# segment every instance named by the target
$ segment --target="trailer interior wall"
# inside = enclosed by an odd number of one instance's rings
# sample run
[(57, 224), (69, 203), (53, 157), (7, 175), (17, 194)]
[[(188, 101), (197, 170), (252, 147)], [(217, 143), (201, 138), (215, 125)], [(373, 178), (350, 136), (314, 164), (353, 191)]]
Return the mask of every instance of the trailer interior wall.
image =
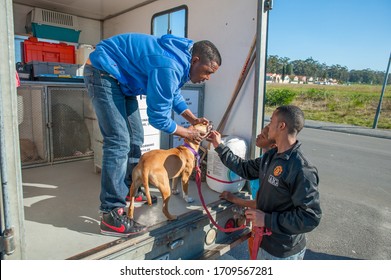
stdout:
[[(80, 26), (82, 31), (80, 35), (80, 43), (96, 45), (99, 41), (102, 35), (104, 39), (120, 33), (137, 32), (151, 34), (151, 19), (154, 14), (183, 5), (188, 6), (188, 37), (196, 41), (206, 39), (212, 41), (220, 50), (222, 57), (222, 65), (217, 73), (212, 76), (205, 86), (205, 92), (204, 115), (214, 123), (216, 128), (228, 105), (240, 74), (256, 30), (257, 22), (257, 0), (238, 1), (234, 0), (201, 0), (195, 1), (173, 0), (159, 0), (104, 21), (102, 26), (101, 21), (78, 17)], [(252, 136), (254, 82), (254, 70), (252, 69), (233, 108), (224, 131), (224, 135), (234, 135), (242, 137), (250, 144)], [(26, 15), (33, 7), (14, 3), (15, 34), (25, 34), (25, 25)]]
[[(82, 31), (79, 38), (79, 43), (83, 44), (96, 45), (101, 39), (102, 30), (101, 25), (101, 21), (97, 20), (89, 19), (78, 16), (78, 20), (79, 26)], [(26, 16), (34, 7), (30, 6), (14, 3), (13, 5), (14, 27), (15, 34), (22, 35), (26, 34), (25, 26), (26, 24)]]
[[(154, 14), (183, 5), (188, 6), (188, 37), (196, 41), (206, 39), (212, 41), (220, 50), (222, 57), (222, 65), (216, 74), (212, 75), (211, 80), (206, 82), (204, 116), (213, 121), (216, 128), (228, 105), (235, 87), (256, 31), (257, 21), (257, 0), (240, 1), (234, 0), (199, 0), (195, 1), (167, 0), (160, 0), (105, 21), (103, 25), (103, 37), (107, 38), (116, 34), (130, 32), (138, 32), (150, 34), (151, 30), (151, 19)], [(252, 69), (233, 108), (225, 130), (223, 134), (240, 136), (246, 139), (249, 145), (252, 135), (254, 80), (254, 70)]]

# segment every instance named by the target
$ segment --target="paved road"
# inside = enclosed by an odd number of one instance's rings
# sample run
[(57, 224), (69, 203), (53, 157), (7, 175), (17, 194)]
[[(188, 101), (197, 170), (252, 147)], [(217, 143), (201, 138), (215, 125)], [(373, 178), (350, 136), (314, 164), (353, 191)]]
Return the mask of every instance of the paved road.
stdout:
[[(318, 167), (320, 179), (321, 204), (323, 215), (321, 223), (317, 229), (307, 235), (308, 243), (305, 259), (368, 259), (372, 260), (391, 259), (391, 131), (385, 131), (340, 125), (312, 122), (307, 122), (306, 127), (300, 134), (299, 138), (303, 143), (303, 149), (313, 163)], [(236, 259), (249, 258), (245, 243), (231, 250), (228, 254)]]

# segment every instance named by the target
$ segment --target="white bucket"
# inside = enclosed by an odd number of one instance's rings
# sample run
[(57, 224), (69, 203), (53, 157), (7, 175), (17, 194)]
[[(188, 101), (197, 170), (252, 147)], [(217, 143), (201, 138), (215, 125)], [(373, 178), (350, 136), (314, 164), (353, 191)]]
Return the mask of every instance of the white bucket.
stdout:
[[(220, 193), (224, 191), (228, 191), (234, 193), (238, 192), (244, 187), (246, 180), (242, 178), (226, 167), (221, 161), (218, 155), (215, 151), (213, 145), (210, 145), (208, 152), (207, 163), (207, 168), (206, 181), (208, 186), (213, 190)], [(231, 149), (234, 154), (244, 159), (246, 158), (246, 154), (247, 150), (246, 142), (242, 139), (238, 137), (232, 136), (222, 137), (222, 142)]]
[(76, 63), (82, 65), (86, 62), (89, 57), (89, 55), (93, 50), (94, 52), (94, 47), (91, 45), (84, 44), (80, 44), (76, 51)]

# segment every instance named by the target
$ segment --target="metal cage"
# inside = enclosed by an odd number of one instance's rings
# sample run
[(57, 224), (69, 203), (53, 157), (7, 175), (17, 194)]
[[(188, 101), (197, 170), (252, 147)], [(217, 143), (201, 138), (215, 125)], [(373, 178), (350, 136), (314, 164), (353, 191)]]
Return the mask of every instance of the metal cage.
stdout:
[(48, 87), (49, 119), (49, 129), (51, 157), (52, 161), (59, 161), (84, 157), (90, 157), (94, 154), (91, 148), (92, 122), (94, 118), (94, 113), (86, 88)]
[(40, 86), (22, 85), (18, 90), (18, 110), (21, 160), (23, 166), (29, 166), (35, 164), (43, 164), (88, 158), (93, 156), (93, 151), (91, 145), (92, 130), (93, 121), (96, 117), (85, 87), (63, 86), (50, 86), (44, 85)]

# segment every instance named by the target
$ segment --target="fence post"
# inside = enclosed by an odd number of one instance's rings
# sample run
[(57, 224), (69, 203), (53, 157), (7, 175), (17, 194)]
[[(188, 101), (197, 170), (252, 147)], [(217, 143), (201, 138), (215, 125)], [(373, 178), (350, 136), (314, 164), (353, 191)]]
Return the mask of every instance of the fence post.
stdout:
[(376, 113), (373, 125), (373, 127), (371, 128), (376, 129), (377, 127), (378, 121), (381, 109), (382, 103), (383, 98), (385, 90), (387, 84), (388, 76), (391, 60), (391, 52), (390, 55), (387, 68), (385, 75), (380, 98)]

